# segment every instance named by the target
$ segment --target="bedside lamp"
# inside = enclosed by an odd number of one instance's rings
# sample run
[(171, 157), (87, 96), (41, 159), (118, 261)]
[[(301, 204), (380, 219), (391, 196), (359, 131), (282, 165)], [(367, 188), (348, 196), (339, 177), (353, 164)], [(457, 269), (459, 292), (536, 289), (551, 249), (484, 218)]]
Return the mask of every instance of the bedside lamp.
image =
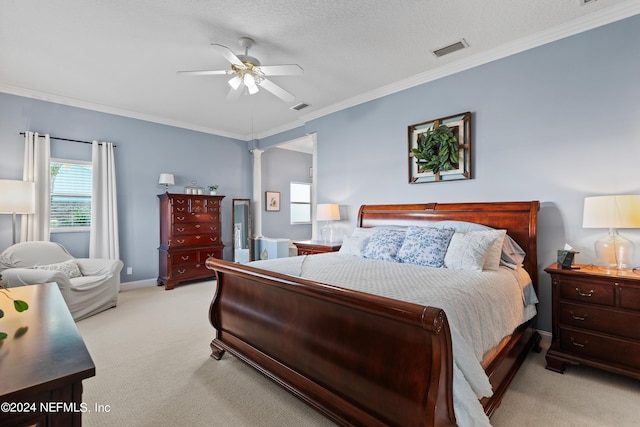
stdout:
[(596, 257), (600, 265), (611, 268), (623, 269), (632, 267), (634, 244), (629, 240), (619, 235), (617, 229), (622, 228), (640, 228), (640, 195), (614, 195), (606, 196), (586, 197), (584, 203), (583, 228), (609, 228), (609, 234), (597, 240), (594, 245)]
[(335, 221), (340, 220), (339, 206), (336, 204), (317, 204), (317, 212), (316, 219), (319, 221), (326, 221), (325, 225), (321, 227), (321, 234), (324, 241), (333, 242), (333, 227), (330, 221)]
[(165, 173), (161, 173), (159, 179), (159, 184), (161, 185), (165, 185), (165, 190), (168, 194), (168, 186), (170, 185), (174, 185), (175, 183), (173, 174)]
[(12, 214), (13, 236), (13, 244), (16, 244), (16, 214), (33, 214), (35, 211), (35, 184), (31, 182), (15, 180), (0, 180), (0, 213), (5, 214)]

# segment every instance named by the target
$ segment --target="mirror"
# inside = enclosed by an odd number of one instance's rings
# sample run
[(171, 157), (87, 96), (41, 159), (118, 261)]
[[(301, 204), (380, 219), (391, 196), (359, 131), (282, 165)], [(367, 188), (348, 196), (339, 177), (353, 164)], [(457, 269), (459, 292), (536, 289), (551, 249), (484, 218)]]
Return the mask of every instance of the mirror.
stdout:
[(251, 230), (251, 199), (232, 199), (232, 257), (233, 261), (239, 263), (246, 263), (250, 262), (252, 257), (250, 232)]

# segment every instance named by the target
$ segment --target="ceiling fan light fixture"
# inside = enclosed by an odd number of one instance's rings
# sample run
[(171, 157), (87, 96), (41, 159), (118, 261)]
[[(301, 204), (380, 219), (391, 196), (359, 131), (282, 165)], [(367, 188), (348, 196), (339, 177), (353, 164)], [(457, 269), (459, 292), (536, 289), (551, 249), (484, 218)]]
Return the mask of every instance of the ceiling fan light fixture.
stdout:
[(238, 74), (228, 81), (228, 83), (234, 90), (237, 90), (242, 82), (242, 79)]
[(249, 87), (257, 85), (256, 84), (255, 79), (253, 75), (250, 73), (245, 73), (243, 77), (243, 81), (245, 85)]
[(254, 85), (247, 85), (248, 91), (250, 95), (252, 95), (258, 92), (259, 90), (257, 85), (253, 84)]

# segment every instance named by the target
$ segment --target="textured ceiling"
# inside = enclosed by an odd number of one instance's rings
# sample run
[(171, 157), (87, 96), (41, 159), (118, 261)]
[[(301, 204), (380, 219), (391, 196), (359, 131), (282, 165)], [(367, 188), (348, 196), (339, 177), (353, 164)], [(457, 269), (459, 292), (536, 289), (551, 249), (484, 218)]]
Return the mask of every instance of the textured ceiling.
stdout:
[[(16, 94), (248, 140), (299, 126), (310, 119), (568, 35), (640, 13), (640, 0), (593, 0), (583, 6), (582, 0), (266, 0), (1, 0), (0, 5), (0, 92)], [(214, 53), (210, 43), (224, 44), (236, 53), (244, 53), (237, 40), (241, 36), (251, 36), (257, 42), (249, 52), (265, 65), (297, 63), (304, 69), (304, 76), (278, 76), (270, 79), (295, 95), (297, 100), (287, 104), (266, 91), (231, 102), (224, 101), (229, 88), (225, 76), (177, 76), (176, 70), (228, 68), (229, 63)], [(464, 38), (470, 47), (438, 59), (430, 52)], [(300, 101), (311, 106), (296, 112), (289, 108)]]

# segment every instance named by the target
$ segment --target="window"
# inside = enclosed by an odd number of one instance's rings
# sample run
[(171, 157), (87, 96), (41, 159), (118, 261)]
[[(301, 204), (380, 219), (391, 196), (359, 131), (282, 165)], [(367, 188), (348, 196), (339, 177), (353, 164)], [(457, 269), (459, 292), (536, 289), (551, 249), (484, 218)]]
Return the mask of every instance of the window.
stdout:
[(307, 183), (300, 183), (290, 182), (290, 220), (291, 224), (306, 224), (311, 223), (311, 184)]
[(50, 163), (51, 187), (50, 226), (52, 231), (83, 231), (88, 229), (91, 224), (92, 171), (92, 166), (91, 162), (52, 159)]

